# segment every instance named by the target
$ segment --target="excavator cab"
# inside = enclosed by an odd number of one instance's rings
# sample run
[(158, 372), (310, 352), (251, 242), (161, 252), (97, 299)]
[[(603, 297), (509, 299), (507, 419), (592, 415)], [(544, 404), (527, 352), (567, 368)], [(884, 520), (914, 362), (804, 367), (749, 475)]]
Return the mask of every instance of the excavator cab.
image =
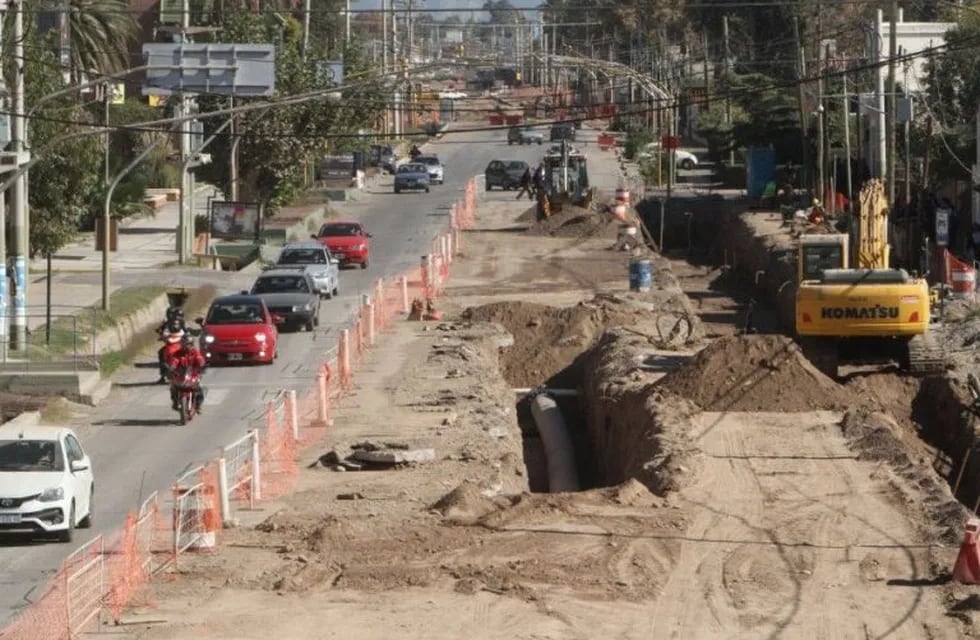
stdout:
[(798, 250), (798, 281), (819, 280), (823, 271), (831, 269), (846, 269), (848, 265), (848, 236), (844, 234), (810, 234), (800, 236)]

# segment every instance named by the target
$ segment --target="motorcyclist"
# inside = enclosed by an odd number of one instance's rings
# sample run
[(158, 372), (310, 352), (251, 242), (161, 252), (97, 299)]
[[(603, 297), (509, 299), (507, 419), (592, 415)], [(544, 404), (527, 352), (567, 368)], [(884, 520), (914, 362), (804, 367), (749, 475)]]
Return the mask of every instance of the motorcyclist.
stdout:
[(421, 149), (417, 145), (413, 145), (410, 150), (410, 156), (412, 160), (417, 159), (422, 153)]
[(166, 328), (176, 326), (183, 330), (186, 330), (186, 324), (184, 316), (184, 312), (181, 307), (171, 306), (166, 310), (165, 319), (157, 329), (158, 333), (162, 333)]
[[(201, 414), (204, 397), (204, 390), (200, 383), (200, 377), (206, 366), (206, 359), (196, 345), (193, 337), (185, 333), (179, 342), (180, 348), (167, 356), (166, 364), (168, 369), (171, 373), (186, 372), (197, 378), (198, 383), (194, 398), (196, 413)], [(173, 409), (178, 410), (179, 394), (175, 385), (171, 384), (170, 391)]]
[(159, 328), (160, 340), (164, 343), (158, 351), (158, 361), (160, 377), (159, 382), (161, 383), (166, 382), (168, 372), (166, 363), (169, 356), (179, 350), (181, 346), (181, 342), (184, 337), (189, 335), (183, 326), (177, 321), (165, 323)]

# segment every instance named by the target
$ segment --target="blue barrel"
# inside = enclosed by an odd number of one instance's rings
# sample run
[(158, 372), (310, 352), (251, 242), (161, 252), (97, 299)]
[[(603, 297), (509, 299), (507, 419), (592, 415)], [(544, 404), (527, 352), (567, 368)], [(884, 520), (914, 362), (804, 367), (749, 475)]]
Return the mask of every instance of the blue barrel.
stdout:
[(630, 261), (629, 270), (629, 285), (631, 291), (647, 292), (650, 291), (652, 284), (652, 264), (650, 260), (642, 259), (635, 259)]

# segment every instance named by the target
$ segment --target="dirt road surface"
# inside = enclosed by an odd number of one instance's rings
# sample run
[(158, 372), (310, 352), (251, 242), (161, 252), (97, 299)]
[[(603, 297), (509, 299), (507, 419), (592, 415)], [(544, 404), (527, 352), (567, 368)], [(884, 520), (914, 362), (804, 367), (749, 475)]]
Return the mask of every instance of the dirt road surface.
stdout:
[[(712, 315), (698, 322), (696, 305), (678, 302), (677, 280), (659, 271), (656, 290), (645, 297), (626, 293), (628, 254), (613, 250), (615, 224), (577, 220), (527, 232), (517, 221), (522, 208), (507, 194), (492, 194), (481, 206), (480, 229), (468, 233), (437, 323), (399, 323), (366, 358), (323, 446), (303, 457), (299, 492), (254, 511), (239, 511), (240, 526), (225, 531), (216, 553), (182, 556), (173, 580), (158, 581), (146, 607), (128, 612), (113, 637), (135, 640), (310, 638), (500, 639), (939, 638), (977, 637), (977, 598), (970, 589), (947, 584), (956, 549), (948, 534), (963, 522), (941, 478), (904, 451), (888, 420), (873, 428), (864, 423), (876, 406), (866, 398), (814, 373), (778, 336), (732, 337), (718, 311), (738, 323), (740, 304), (718, 298), (701, 308)], [(635, 478), (607, 487), (599, 470), (582, 492), (557, 494), (528, 491), (541, 483), (541, 444), (512, 388), (552, 379), (575, 387), (582, 352), (591, 349), (612, 324), (630, 339), (627, 349), (596, 357), (595, 375), (615, 370), (601, 387), (612, 403), (607, 424), (579, 425), (596, 413), (573, 403), (566, 416), (573, 428), (619, 434), (620, 457), (586, 443), (576, 454), (608, 462), (628, 455), (640, 470), (655, 468), (665, 490), (656, 494)], [(678, 349), (699, 349), (704, 331), (732, 342), (698, 359), (681, 350), (670, 362), (683, 368), (671, 378), (649, 364), (665, 352), (656, 324), (665, 315), (689, 318), (695, 328)], [(432, 453), (431, 459), (393, 467), (338, 471), (338, 463), (355, 450), (376, 447)], [(750, 411), (709, 411), (719, 396), (697, 387), (726, 386)], [(669, 429), (654, 433), (652, 411), (680, 407)], [(785, 392), (794, 380), (816, 390), (795, 406)], [(703, 294), (709, 289), (693, 268), (682, 277)], [(753, 369), (755, 394), (738, 385), (745, 367)], [(462, 314), (466, 308), (513, 303)], [(482, 314), (500, 324), (473, 321)], [(782, 403), (787, 411), (765, 411)]]

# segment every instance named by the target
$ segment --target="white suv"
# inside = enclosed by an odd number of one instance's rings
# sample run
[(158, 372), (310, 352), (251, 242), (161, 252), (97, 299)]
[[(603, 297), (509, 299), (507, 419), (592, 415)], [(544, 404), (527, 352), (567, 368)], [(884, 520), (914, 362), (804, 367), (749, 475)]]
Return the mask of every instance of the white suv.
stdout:
[(434, 184), (444, 184), (444, 167), (436, 155), (419, 155), (413, 162), (425, 164), (427, 168), (430, 178), (430, 182)]
[(71, 542), (74, 527), (91, 528), (94, 491), (94, 479), (91, 462), (83, 450), (76, 435), (68, 428), (34, 426), (28, 427), (11, 426), (0, 429), (0, 533), (55, 535), (60, 541)]

